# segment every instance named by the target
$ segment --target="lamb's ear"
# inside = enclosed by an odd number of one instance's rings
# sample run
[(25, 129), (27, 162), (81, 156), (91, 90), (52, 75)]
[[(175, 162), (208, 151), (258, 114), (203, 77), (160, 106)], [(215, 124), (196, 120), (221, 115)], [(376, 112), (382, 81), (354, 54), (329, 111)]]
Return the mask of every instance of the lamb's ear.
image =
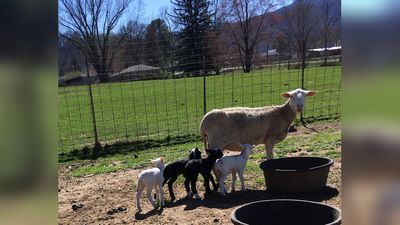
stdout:
[(285, 98), (290, 98), (291, 94), (290, 96), (290, 93), (286, 92), (284, 93), (282, 93), (281, 96)]
[(160, 157), (160, 161), (163, 162), (164, 162), (164, 158), (162, 157)]
[(307, 96), (313, 96), (317, 94), (317, 91), (311, 90), (309, 91), (307, 91)]

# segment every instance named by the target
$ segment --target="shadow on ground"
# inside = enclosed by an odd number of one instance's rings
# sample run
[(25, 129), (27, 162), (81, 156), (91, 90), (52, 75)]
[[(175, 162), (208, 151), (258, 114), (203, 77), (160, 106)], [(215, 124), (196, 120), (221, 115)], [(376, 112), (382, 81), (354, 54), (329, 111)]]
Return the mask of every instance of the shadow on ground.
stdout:
[(136, 212), (135, 217), (136, 220), (143, 220), (149, 217), (156, 215), (161, 215), (163, 211), (163, 208), (157, 208), (159, 209), (154, 209), (146, 213), (142, 214), (143, 213)]
[(255, 201), (263, 200), (278, 199), (297, 199), (313, 201), (319, 202), (330, 199), (337, 196), (340, 193), (337, 189), (327, 186), (320, 191), (310, 193), (298, 194), (284, 194), (272, 193), (268, 191), (264, 190), (248, 190), (243, 192), (239, 191), (234, 192), (229, 194), (225, 197), (218, 195), (220, 194), (214, 193), (209, 195), (200, 200), (183, 198), (176, 201), (165, 206), (168, 207), (174, 207), (183, 205), (187, 205), (183, 210), (192, 210), (200, 206), (211, 208), (225, 209), (234, 207)]
[(85, 147), (81, 149), (75, 149), (71, 151), (67, 152), (60, 152), (58, 155), (58, 159), (59, 163), (60, 163), (78, 160), (95, 159), (102, 157), (105, 157), (117, 154), (125, 154), (141, 150), (145, 150), (151, 148), (156, 148), (164, 146), (171, 146), (200, 140), (200, 137), (195, 135), (182, 135), (184, 136), (171, 137), (167, 137), (161, 140), (153, 140), (151, 139), (143, 141), (121, 142), (117, 142), (109, 145), (107, 144), (100, 147), (102, 148), (97, 150), (93, 147)]

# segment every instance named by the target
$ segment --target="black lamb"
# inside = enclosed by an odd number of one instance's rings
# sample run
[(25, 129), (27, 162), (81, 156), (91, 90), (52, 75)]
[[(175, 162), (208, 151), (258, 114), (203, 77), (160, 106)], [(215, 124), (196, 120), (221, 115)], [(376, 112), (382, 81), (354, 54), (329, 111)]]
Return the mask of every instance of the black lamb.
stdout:
[[(183, 174), (185, 178), (184, 184), (189, 198), (193, 197), (194, 194), (196, 198), (200, 198), (199, 197), (196, 187), (197, 178), (199, 173), (203, 175), (206, 194), (209, 194), (211, 191), (209, 184), (211, 180), (214, 190), (218, 190), (218, 187), (214, 180), (213, 176), (211, 175), (211, 171), (216, 160), (224, 155), (220, 149), (206, 149), (208, 156), (202, 159), (193, 159), (188, 162), (185, 167)], [(189, 186), (189, 182), (191, 186), (191, 191)]]
[(175, 201), (175, 196), (173, 190), (173, 184), (177, 179), (180, 174), (182, 174), (187, 163), (192, 159), (201, 159), (201, 153), (199, 149), (195, 148), (189, 151), (189, 158), (181, 160), (176, 161), (169, 164), (164, 168), (163, 177), (164, 175), (164, 180), (163, 185), (168, 182), (168, 187), (171, 199), (171, 201)]

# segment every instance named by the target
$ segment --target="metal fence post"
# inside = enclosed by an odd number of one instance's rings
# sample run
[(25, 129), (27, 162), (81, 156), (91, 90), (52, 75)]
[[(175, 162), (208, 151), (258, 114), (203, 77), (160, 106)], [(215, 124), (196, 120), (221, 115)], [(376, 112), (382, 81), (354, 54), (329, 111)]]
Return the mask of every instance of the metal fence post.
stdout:
[(91, 81), (90, 77), (88, 64), (87, 59), (85, 56), (85, 62), (87, 74), (89, 91), (90, 102), (90, 106), (92, 117), (93, 128), (94, 136), (94, 155), (96, 156), (100, 153), (101, 147), (101, 145), (98, 139), (98, 136), (97, 127), (95, 114), (93, 97), (91, 85)]
[(205, 64), (205, 57), (203, 54), (203, 60), (202, 64), (203, 69), (202, 74), (203, 72), (203, 114), (205, 115), (207, 111), (206, 102), (206, 81)]

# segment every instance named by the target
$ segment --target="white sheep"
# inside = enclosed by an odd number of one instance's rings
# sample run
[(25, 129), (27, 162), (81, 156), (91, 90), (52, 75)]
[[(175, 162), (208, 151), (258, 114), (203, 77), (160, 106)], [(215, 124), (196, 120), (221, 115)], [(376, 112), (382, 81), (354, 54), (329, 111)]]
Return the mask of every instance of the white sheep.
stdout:
[(142, 210), (140, 204), (140, 198), (143, 191), (146, 186), (147, 188), (146, 193), (149, 200), (155, 209), (157, 205), (151, 194), (153, 187), (156, 191), (156, 201), (160, 202), (161, 206), (164, 206), (164, 200), (163, 183), (164, 179), (163, 177), (164, 163), (162, 157), (151, 161), (154, 167), (154, 168), (144, 170), (140, 173), (138, 177), (137, 187), (136, 200), (138, 213)]
[(273, 159), (273, 147), (287, 136), (288, 129), (295, 119), (297, 114), (303, 111), (306, 96), (313, 96), (318, 92), (314, 91), (309, 91), (297, 89), (292, 91), (283, 93), (282, 96), (288, 100), (285, 104), (278, 106), (271, 106), (255, 108), (237, 107), (233, 108), (215, 109), (207, 113), (203, 118), (200, 124), (200, 134), (204, 144), (204, 148), (210, 148), (227, 149), (233, 151), (241, 151), (240, 143), (247, 143), (255, 145), (261, 144), (265, 144), (267, 159)]
[(232, 174), (232, 191), (235, 191), (236, 173), (238, 174), (241, 182), (241, 190), (244, 191), (245, 189), (244, 178), (243, 173), (249, 156), (252, 152), (252, 149), (256, 146), (249, 144), (241, 145), (243, 149), (239, 155), (229, 156), (225, 156), (219, 159), (215, 163), (214, 168), (214, 172), (217, 178), (219, 183), (220, 193), (225, 196), (226, 194), (226, 190), (224, 184), (224, 182), (229, 174)]

